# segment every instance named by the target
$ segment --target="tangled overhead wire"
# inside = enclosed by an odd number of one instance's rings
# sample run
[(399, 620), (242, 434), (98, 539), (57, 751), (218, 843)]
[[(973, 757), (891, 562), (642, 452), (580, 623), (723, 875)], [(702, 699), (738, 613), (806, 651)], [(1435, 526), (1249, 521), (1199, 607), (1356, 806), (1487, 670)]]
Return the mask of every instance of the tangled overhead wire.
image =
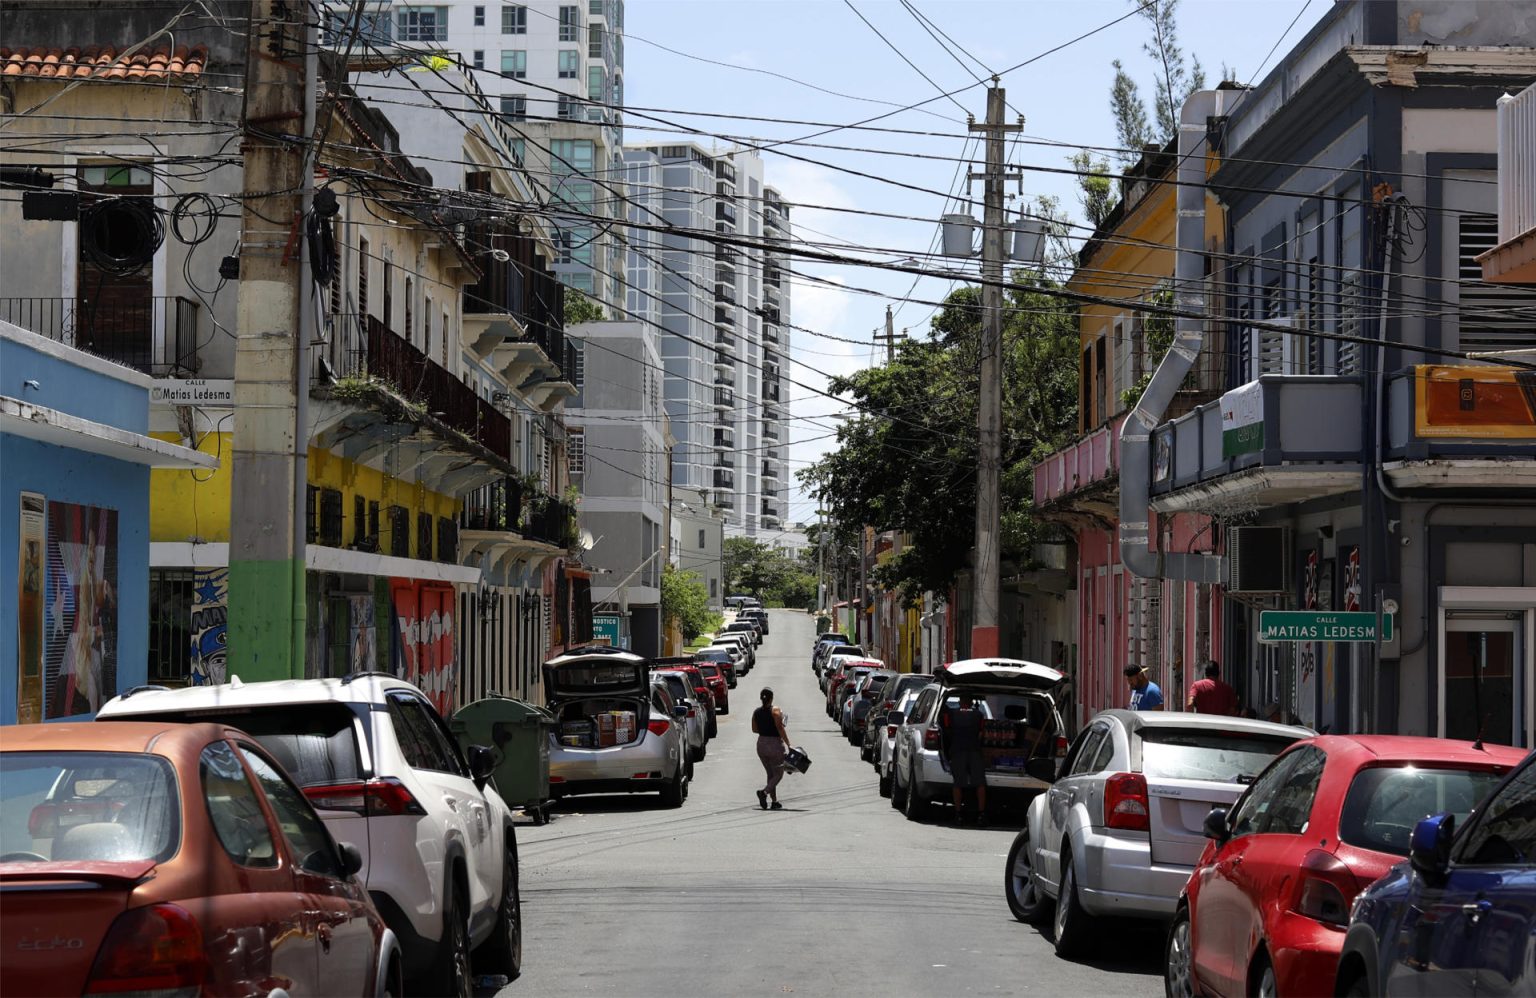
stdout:
[(128, 196), (102, 199), (92, 203), (80, 213), (80, 242), (82, 251), (89, 261), (104, 272), (119, 275), (131, 274), (149, 264), (164, 241), (164, 226), (151, 197), (144, 196)]
[(190, 247), (197, 246), (211, 237), (217, 228), (220, 216), (218, 204), (208, 195), (198, 191), (180, 196), (170, 211), (171, 231), (178, 241)]
[(327, 187), (315, 193), (311, 210), (305, 220), (305, 231), (312, 280), (319, 285), (326, 285), (334, 278), (337, 262), (337, 255), (333, 218), (339, 211), (339, 203), (334, 191)]

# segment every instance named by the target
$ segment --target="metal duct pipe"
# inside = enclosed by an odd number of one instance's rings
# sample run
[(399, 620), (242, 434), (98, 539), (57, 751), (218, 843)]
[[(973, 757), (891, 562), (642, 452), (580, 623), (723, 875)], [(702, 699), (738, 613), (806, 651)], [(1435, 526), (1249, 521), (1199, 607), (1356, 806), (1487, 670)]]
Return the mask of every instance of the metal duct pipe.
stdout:
[(1175, 321), (1174, 343), (1161, 361), (1144, 393), (1124, 422), (1120, 436), (1119, 549), (1122, 564), (1136, 576), (1220, 584), (1224, 580), (1224, 559), (1217, 555), (1152, 551), (1149, 544), (1150, 436), (1192, 366), (1204, 343), (1203, 320), (1185, 316), (1205, 314), (1208, 304), (1204, 295), (1205, 174), (1208, 119), (1221, 114), (1228, 91), (1204, 90), (1189, 95), (1181, 110), (1177, 147), (1175, 306), (1182, 313)]

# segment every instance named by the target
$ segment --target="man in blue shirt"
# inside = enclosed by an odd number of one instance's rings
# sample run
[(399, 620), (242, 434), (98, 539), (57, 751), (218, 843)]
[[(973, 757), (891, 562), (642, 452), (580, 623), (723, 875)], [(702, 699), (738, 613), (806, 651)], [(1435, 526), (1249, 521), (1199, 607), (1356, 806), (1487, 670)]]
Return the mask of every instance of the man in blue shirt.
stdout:
[(1165, 702), (1159, 686), (1151, 681), (1148, 672), (1145, 667), (1138, 665), (1127, 665), (1123, 671), (1131, 691), (1129, 709), (1144, 711), (1162, 710)]

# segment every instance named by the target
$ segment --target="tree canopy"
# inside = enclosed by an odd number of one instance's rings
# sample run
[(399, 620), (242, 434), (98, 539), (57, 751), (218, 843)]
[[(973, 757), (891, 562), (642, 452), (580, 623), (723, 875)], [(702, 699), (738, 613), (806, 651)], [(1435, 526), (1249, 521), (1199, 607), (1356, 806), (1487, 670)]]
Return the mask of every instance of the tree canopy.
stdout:
[(723, 564), (728, 595), (751, 595), (761, 600), (765, 605), (806, 609), (812, 606), (816, 598), (817, 580), (815, 575), (782, 551), (748, 537), (727, 537), (723, 543)]
[(685, 640), (691, 640), (717, 626), (718, 616), (710, 610), (708, 591), (696, 573), (681, 571), (669, 564), (664, 567), (661, 586), (661, 608), (664, 621), (668, 624), (675, 622), (679, 625)]
[(1112, 61), (1115, 73), (1110, 92), (1110, 106), (1121, 148), (1115, 155), (1124, 166), (1134, 165), (1148, 145), (1164, 146), (1177, 134), (1180, 110), (1189, 94), (1205, 86), (1205, 72), (1197, 56), (1191, 56), (1187, 66), (1184, 52), (1178, 41), (1176, 19), (1178, 0), (1152, 0), (1136, 12), (1145, 21), (1149, 35), (1141, 47), (1153, 65), (1153, 107), (1150, 115), (1138, 84), (1119, 59)]

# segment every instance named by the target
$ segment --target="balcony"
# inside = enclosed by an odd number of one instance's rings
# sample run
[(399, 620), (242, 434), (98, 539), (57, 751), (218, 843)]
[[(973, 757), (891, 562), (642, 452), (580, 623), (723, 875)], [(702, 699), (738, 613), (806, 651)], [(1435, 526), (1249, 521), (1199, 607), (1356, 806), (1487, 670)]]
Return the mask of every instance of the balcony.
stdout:
[(521, 532), (524, 501), (523, 489), (519, 478), (507, 476), (472, 491), (465, 495), (457, 523), (461, 532)]
[(713, 496), (712, 503), (716, 508), (729, 511), (734, 511), (735, 505), (734, 493), (729, 491), (716, 491)]
[(717, 468), (713, 472), (713, 486), (717, 489), (734, 489), (735, 485), (734, 472), (730, 470)]
[(777, 520), (782, 519), (783, 513), (783, 508), (780, 502), (776, 500), (764, 499), (761, 501), (760, 512), (761, 516)]
[(201, 311), (198, 301), (176, 296), (145, 296), (133, 301), (96, 301), (86, 298), (0, 298), (0, 319), (61, 343), (67, 344), (154, 376), (195, 375), (200, 367), (199, 354)]
[(736, 295), (736, 287), (734, 281), (717, 281), (715, 288), (715, 300), (718, 302), (725, 302), (732, 306), (736, 304), (737, 300)]
[(765, 324), (779, 324), (781, 320), (780, 310), (777, 306), (766, 305), (761, 308), (761, 315)]
[(770, 402), (778, 403), (781, 399), (781, 393), (780, 386), (775, 382), (770, 382), (764, 381), (762, 389), (762, 399), (765, 403)]
[(727, 448), (734, 448), (735, 442), (734, 429), (727, 427), (720, 427), (716, 426), (713, 432), (713, 447), (718, 449)]
[(736, 360), (727, 350), (717, 349), (715, 352), (714, 365), (718, 373), (730, 374), (734, 372), (736, 368)]
[(715, 217), (717, 222), (725, 222), (735, 226), (737, 219), (737, 212), (734, 205), (723, 201), (717, 201), (716, 206)]
[(716, 329), (715, 342), (717, 359), (721, 353), (735, 354), (738, 349), (738, 335), (733, 331)]
[(770, 481), (777, 482), (781, 473), (777, 461), (764, 460), (761, 466), (761, 478), (766, 482)]
[(715, 324), (726, 326), (734, 328), (737, 324), (734, 307), (717, 305), (715, 309)]
[(722, 468), (734, 469), (736, 465), (735, 455), (732, 453), (722, 453), (715, 456), (715, 467)]
[(1033, 467), (1034, 504), (1049, 516), (1053, 511), (1065, 513), (1074, 510), (1086, 512), (1110, 523), (1117, 516), (1116, 502), (1118, 476), (1119, 434), (1124, 417), (1120, 415), (1109, 425), (1079, 438), (1075, 443), (1051, 455)]
[(1386, 390), (1386, 449), (1382, 468), (1394, 487), (1409, 489), (1475, 489), (1480, 494), (1511, 493), (1529, 497), (1536, 488), (1536, 419), (1532, 413), (1528, 385), (1519, 381), (1529, 373), (1508, 367), (1473, 365), (1420, 365), (1390, 374)]
[(713, 399), (713, 403), (716, 409), (729, 409), (734, 408), (736, 401), (735, 392), (729, 388), (717, 387), (714, 392)]
[(781, 343), (779, 327), (772, 323), (765, 322), (762, 327), (762, 338), (766, 343), (777, 344)]
[(736, 182), (736, 172), (733, 165), (727, 161), (723, 160), (718, 160), (715, 165), (716, 167), (716, 177), (727, 182), (733, 186)]
[(1364, 386), (1360, 377), (1266, 375), (1155, 429), (1152, 435), (1152, 506), (1159, 513), (1189, 511), (1213, 514), (1257, 509), (1356, 491), (1361, 487), (1363, 438), (1361, 424)]
[(781, 432), (775, 423), (765, 422), (762, 427), (762, 435), (765, 439), (777, 441), (781, 438)]
[(1498, 150), (1498, 196), (1499, 212), (1497, 241), (1494, 247), (1476, 258), (1482, 267), (1483, 279), (1490, 283), (1536, 285), (1536, 84), (1513, 97), (1505, 96), (1498, 101), (1497, 114)]

